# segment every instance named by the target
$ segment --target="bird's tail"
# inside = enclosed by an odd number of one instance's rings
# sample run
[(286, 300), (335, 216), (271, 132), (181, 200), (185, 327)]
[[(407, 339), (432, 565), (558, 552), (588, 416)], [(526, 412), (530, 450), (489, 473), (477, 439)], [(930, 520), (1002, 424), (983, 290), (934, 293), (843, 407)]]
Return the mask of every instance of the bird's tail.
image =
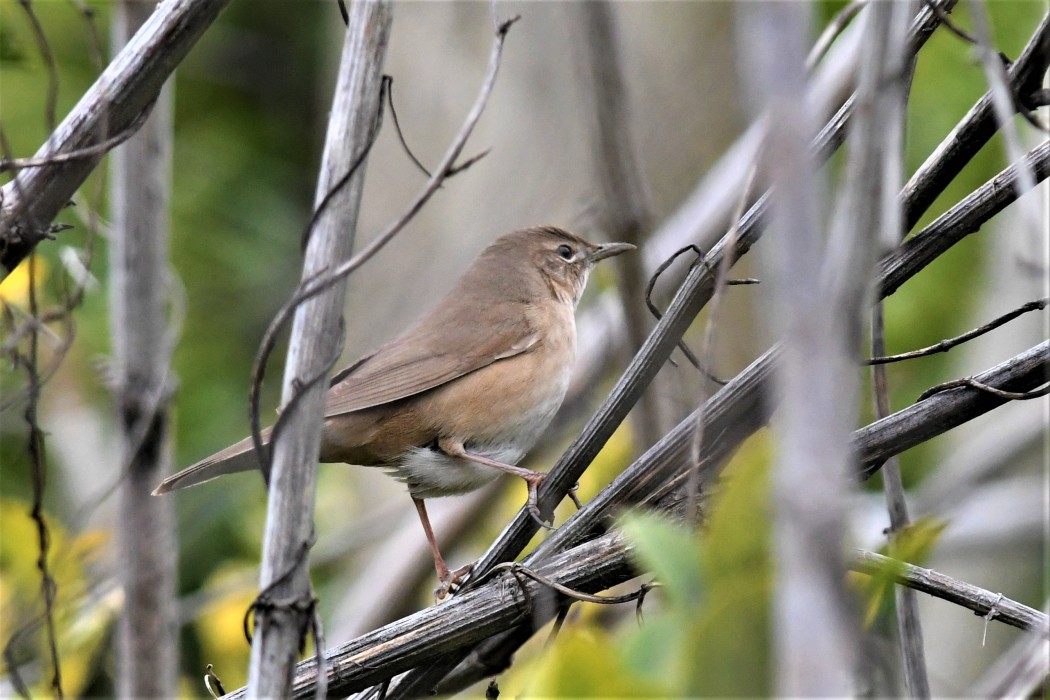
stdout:
[[(196, 485), (224, 475), (256, 469), (259, 464), (251, 437), (249, 437), (221, 451), (210, 456), (166, 479), (153, 491), (153, 495), (159, 495), (187, 487)], [(269, 445), (272, 428), (266, 428), (261, 435), (264, 445)]]

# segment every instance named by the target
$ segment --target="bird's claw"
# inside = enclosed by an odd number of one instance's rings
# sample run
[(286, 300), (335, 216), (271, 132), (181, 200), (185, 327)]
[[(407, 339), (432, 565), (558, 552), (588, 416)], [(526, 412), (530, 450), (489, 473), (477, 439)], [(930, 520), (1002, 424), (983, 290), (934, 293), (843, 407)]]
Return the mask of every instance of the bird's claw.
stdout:
[(473, 571), (476, 563), (473, 562), (455, 570), (447, 572), (444, 576), (439, 576), (439, 586), (435, 588), (434, 593), (435, 604), (439, 603), (446, 599), (449, 595), (458, 591), (462, 580)]
[(528, 492), (527, 509), (530, 515), (542, 529), (553, 530), (553, 524), (547, 521), (540, 510), (538, 504), (538, 487), (546, 479), (546, 474), (537, 474), (535, 478), (527, 480), (528, 488)]
[(542, 528), (551, 531), (555, 530), (554, 529), (553, 525), (548, 521), (544, 519), (540, 510), (536, 504), (530, 503), (528, 505), (528, 512), (535, 522)]

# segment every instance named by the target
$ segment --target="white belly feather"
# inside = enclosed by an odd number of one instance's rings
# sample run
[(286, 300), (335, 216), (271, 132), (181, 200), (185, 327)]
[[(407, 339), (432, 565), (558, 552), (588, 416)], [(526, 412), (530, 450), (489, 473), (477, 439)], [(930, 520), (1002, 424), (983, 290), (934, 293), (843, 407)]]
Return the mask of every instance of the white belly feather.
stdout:
[[(450, 457), (435, 446), (413, 448), (407, 451), (398, 464), (386, 468), (387, 473), (406, 484), (412, 496), (423, 499), (466, 493), (489, 483), (503, 473), (496, 468), (463, 459)], [(559, 408), (568, 382), (566, 387), (512, 423), (501, 427), (500, 434), (493, 440), (477, 443), (467, 441), (464, 445), (468, 451), (507, 464), (516, 465), (534, 445)]]

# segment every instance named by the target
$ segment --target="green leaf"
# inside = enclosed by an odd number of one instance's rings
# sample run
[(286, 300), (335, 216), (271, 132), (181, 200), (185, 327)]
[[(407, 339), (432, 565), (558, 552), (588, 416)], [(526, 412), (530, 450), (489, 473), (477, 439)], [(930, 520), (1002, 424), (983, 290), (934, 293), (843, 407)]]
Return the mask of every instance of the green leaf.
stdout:
[(872, 576), (851, 575), (850, 579), (862, 598), (865, 612), (864, 617), (864, 628), (870, 628), (881, 614), (890, 612), (895, 600), (893, 595), (897, 577), (903, 572), (903, 568), (898, 562), (921, 565), (925, 562), (947, 525), (947, 521), (931, 517), (925, 517), (916, 521), (900, 531), (879, 551), (893, 560)]
[(663, 587), (674, 608), (692, 608), (700, 603), (703, 584), (703, 568), (700, 556), (698, 537), (664, 517), (651, 514), (635, 513), (624, 517), (621, 525), (634, 547), (634, 554), (641, 568), (654, 574)]

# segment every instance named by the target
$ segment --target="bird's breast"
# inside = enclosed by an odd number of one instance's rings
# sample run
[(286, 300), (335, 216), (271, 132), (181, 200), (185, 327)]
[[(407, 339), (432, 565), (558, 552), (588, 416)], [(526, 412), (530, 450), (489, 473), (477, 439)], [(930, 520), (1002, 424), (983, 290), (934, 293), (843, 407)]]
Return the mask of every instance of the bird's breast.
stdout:
[(556, 413), (564, 397), (572, 375), (576, 346), (575, 322), (570, 305), (552, 302), (528, 307), (525, 312), (539, 339), (528, 351), (499, 360), (436, 389), (422, 408), (435, 420), (442, 436), (461, 438), (466, 446), (483, 444), (512, 445), (524, 453), (530, 449)]

